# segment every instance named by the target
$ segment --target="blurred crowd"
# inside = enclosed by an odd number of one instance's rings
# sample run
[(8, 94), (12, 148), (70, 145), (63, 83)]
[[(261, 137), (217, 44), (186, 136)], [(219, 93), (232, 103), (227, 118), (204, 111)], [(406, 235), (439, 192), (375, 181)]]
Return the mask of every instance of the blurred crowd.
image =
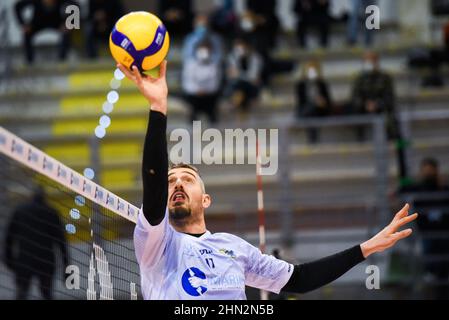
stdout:
[[(212, 124), (219, 120), (218, 103), (222, 97), (237, 111), (238, 118), (244, 120), (261, 96), (270, 97), (270, 83), (273, 76), (280, 73), (289, 73), (293, 76), (298, 69), (300, 76), (295, 78), (296, 117), (300, 119), (345, 114), (385, 114), (388, 125), (388, 136), (393, 139), (398, 137), (395, 116), (394, 80), (389, 73), (380, 67), (379, 55), (373, 51), (374, 31), (365, 28), (366, 6), (377, 4), (376, 0), (351, 0), (349, 10), (336, 17), (330, 13), (331, 0), (294, 0), (291, 8), (296, 18), (296, 45), (306, 51), (311, 31), (317, 31), (320, 46), (324, 49), (328, 48), (331, 27), (336, 24), (346, 25), (346, 44), (350, 47), (361, 42), (366, 49), (366, 53), (363, 57), (363, 68), (353, 82), (351, 96), (344, 102), (336, 102), (332, 99), (329, 83), (318, 60), (300, 61), (276, 59), (273, 55), (282, 34), (280, 20), (277, 14), (278, 0), (245, 0), (245, 11), (237, 13), (235, 0), (223, 0), (206, 12), (195, 12), (192, 0), (159, 0), (157, 13), (169, 31), (174, 43), (182, 44), (182, 67), (181, 86), (185, 100), (191, 107), (190, 120), (196, 120), (203, 113)], [(26, 59), (30, 64), (34, 62), (34, 51), (32, 43), (34, 36), (44, 29), (52, 29), (60, 31), (59, 58), (64, 60), (70, 47), (71, 31), (65, 28), (65, 6), (77, 3), (73, 0), (19, 0), (15, 7), (16, 17), (22, 28)], [(102, 43), (106, 45), (115, 21), (126, 12), (121, 0), (88, 0), (87, 11), (83, 15), (83, 28), (86, 57), (93, 59), (98, 58), (98, 45)], [(431, 71), (423, 80), (423, 85), (441, 85), (443, 79), (438, 75), (441, 65), (449, 62), (449, 24), (444, 27), (444, 40), (441, 48), (430, 50), (419, 50), (410, 53), (409, 64), (411, 68), (424, 68)], [(308, 141), (313, 144), (319, 140), (319, 130), (311, 128), (307, 133)], [(365, 130), (357, 127), (357, 136), (360, 141), (365, 141)], [(33, 15), (26, 20), (23, 13), (27, 7), (33, 7)]]
[[(210, 28), (222, 37), (229, 44), (237, 37), (244, 37), (263, 55), (276, 48), (281, 26), (277, 11), (278, 0), (245, 0), (246, 10), (242, 13), (237, 13), (235, 0), (223, 0), (207, 13)], [(359, 33), (363, 33), (364, 45), (371, 46), (373, 39), (373, 33), (362, 26), (366, 6), (376, 3), (376, 0), (351, 0), (351, 9), (337, 17), (330, 15), (330, 0), (295, 0), (292, 9), (297, 19), (296, 32), (298, 43), (301, 48), (307, 48), (308, 35), (313, 28), (319, 32), (320, 44), (325, 49), (328, 45), (330, 27), (335, 23), (342, 22), (346, 23), (346, 36), (348, 45), (355, 45), (358, 41)], [(31, 63), (34, 57), (31, 43), (34, 36), (44, 29), (52, 29), (61, 32), (61, 51), (60, 58), (64, 59), (70, 44), (70, 31), (65, 28), (66, 13), (65, 8), (70, 5), (78, 5), (77, 0), (18, 0), (15, 6), (15, 15), (22, 28), (27, 61)], [(93, 39), (107, 39), (110, 32), (116, 20), (126, 12), (121, 0), (88, 0), (87, 13), (83, 14), (83, 25), (87, 26), (85, 32), (86, 52), (89, 57), (96, 57), (95, 49), (91, 43)], [(161, 18), (175, 40), (181, 40), (195, 29), (196, 13), (193, 8), (193, 0), (159, 0), (157, 13)], [(28, 8), (32, 8), (33, 13), (31, 17), (26, 18), (24, 12)]]
[[(278, 45), (281, 25), (276, 13), (277, 4), (275, 0), (258, 1), (246, 0), (246, 11), (239, 15), (235, 11), (233, 0), (227, 0), (208, 13), (192, 14), (190, 1), (161, 1), (160, 16), (174, 37), (183, 41), (183, 62), (181, 86), (187, 101), (191, 107), (191, 120), (197, 120), (200, 113), (206, 114), (211, 123), (215, 123), (219, 119), (217, 105), (219, 98), (224, 97), (238, 113), (240, 119), (246, 119), (249, 110), (254, 108), (262, 93), (270, 93), (270, 83), (273, 76), (280, 73), (294, 74), (296, 70), (302, 69), (300, 77), (295, 79), (296, 115), (298, 119), (313, 117), (322, 117), (339, 114), (347, 114), (386, 113), (390, 119), (394, 118), (394, 93), (392, 78), (379, 68), (379, 57), (370, 51), (364, 58), (366, 67), (355, 81), (352, 98), (342, 105), (337, 105), (332, 99), (326, 78), (322, 73), (319, 61), (302, 61), (300, 66), (297, 61), (276, 59), (272, 54)], [(320, 46), (327, 48), (329, 41), (329, 27), (336, 22), (329, 13), (330, 4), (328, 0), (296, 0), (292, 6), (297, 19), (296, 37), (298, 46), (304, 49), (308, 48), (307, 40), (311, 30), (318, 29)], [(366, 30), (361, 26), (365, 7), (375, 1), (352, 1), (353, 10), (346, 16), (347, 30), (347, 43), (351, 46), (357, 43), (360, 31)], [(309, 129), (308, 134), (309, 142), (314, 143), (319, 139), (318, 129)], [(364, 43), (368, 49), (373, 44), (373, 33), (366, 31), (364, 35)], [(360, 140), (364, 139), (363, 129), (359, 129), (358, 134)]]

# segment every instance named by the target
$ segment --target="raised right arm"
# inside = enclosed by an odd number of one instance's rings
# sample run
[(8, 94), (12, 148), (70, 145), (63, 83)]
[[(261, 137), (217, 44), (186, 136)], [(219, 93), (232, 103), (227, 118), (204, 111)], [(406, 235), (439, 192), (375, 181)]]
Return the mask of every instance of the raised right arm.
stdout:
[(166, 69), (167, 63), (165, 60), (160, 67), (160, 75), (157, 79), (150, 76), (142, 75), (135, 66), (132, 71), (121, 65), (117, 65), (120, 69), (128, 78), (134, 82), (142, 94), (147, 99), (151, 106), (149, 121), (144, 144), (143, 153), (142, 171), (143, 189), (143, 213), (147, 221), (152, 225), (157, 225), (163, 220), (166, 208), (168, 195), (168, 183), (167, 179), (168, 169), (168, 157), (166, 136), (167, 120), (166, 116), (167, 112), (167, 102), (168, 90), (166, 80)]

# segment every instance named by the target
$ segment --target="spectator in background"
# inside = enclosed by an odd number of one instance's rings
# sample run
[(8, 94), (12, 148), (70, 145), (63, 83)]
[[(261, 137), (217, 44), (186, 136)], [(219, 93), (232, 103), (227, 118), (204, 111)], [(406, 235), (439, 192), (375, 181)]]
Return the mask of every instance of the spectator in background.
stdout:
[(187, 101), (190, 105), (192, 110), (191, 115), (191, 121), (198, 120), (198, 114), (203, 111), (208, 117), (212, 124), (217, 122), (217, 102), (219, 98), (222, 76), (221, 47), (216, 47), (207, 36), (194, 45), (194, 54), (184, 60), (182, 75), (182, 87)]
[(275, 47), (277, 43), (277, 37), (279, 33), (280, 25), (279, 20), (276, 14), (276, 8), (277, 4), (276, 0), (246, 0), (246, 11), (241, 18), (240, 26), (242, 31), (247, 37), (251, 44), (257, 51), (261, 52), (269, 48), (271, 49)]
[(237, 23), (238, 19), (236, 14), (234, 10), (234, 0), (222, 0), (220, 5), (216, 7), (213, 11), (210, 16), (210, 23), (211, 29), (221, 35), (226, 42), (230, 46), (232, 39), (234, 38), (237, 31)]
[[(448, 257), (444, 260), (428, 260), (433, 256), (449, 255), (449, 209), (449, 187), (443, 183), (439, 168), (439, 164), (437, 160), (433, 158), (426, 158), (421, 161), (420, 167), (419, 180), (407, 186), (403, 187), (399, 190), (400, 194), (413, 193), (419, 197), (413, 200), (414, 210), (419, 210), (421, 214), (420, 218), (417, 222), (418, 228), (423, 234), (423, 239), (424, 269), (426, 273), (438, 281), (447, 282), (449, 275), (449, 264)], [(436, 294), (436, 299), (447, 299), (449, 296), (449, 285), (437, 283)], [(446, 236), (446, 238), (438, 237), (429, 237), (428, 232), (439, 232)], [(441, 196), (436, 198), (439, 193)]]
[[(66, 28), (65, 24), (66, 18), (65, 9), (67, 5), (76, 4), (74, 1), (56, 0), (19, 0), (15, 6), (15, 14), (22, 29), (23, 39), (23, 43), (25, 50), (26, 59), (29, 64), (33, 64), (35, 56), (32, 42), (35, 35), (45, 29), (52, 29), (58, 31), (61, 38), (59, 46), (59, 60), (65, 60), (70, 44), (70, 30)], [(33, 13), (31, 19), (25, 19), (24, 12), (27, 8), (31, 8)]]
[(223, 81), (223, 63), (224, 55), (222, 42), (220, 36), (213, 32), (210, 28), (207, 15), (200, 14), (195, 17), (195, 26), (193, 32), (188, 35), (185, 40), (183, 50), (182, 88), (187, 102), (190, 104), (192, 110), (190, 119), (191, 121), (198, 120), (198, 115), (202, 112), (207, 115), (211, 123), (217, 123), (217, 104), (220, 93), (220, 88)]
[(261, 87), (265, 88), (264, 93), (269, 94), (270, 84), (270, 80), (274, 74), (289, 72), (293, 69), (293, 61), (276, 59), (272, 58), (272, 52), (275, 48), (277, 44), (277, 37), (281, 31), (279, 19), (276, 14), (277, 6), (277, 1), (273, 0), (246, 0), (247, 10), (241, 17), (238, 32), (239, 36), (249, 43), (262, 59), (263, 63), (263, 67), (261, 75)]
[(198, 14), (195, 18), (194, 26), (194, 30), (185, 38), (183, 49), (183, 59), (188, 59), (195, 56), (196, 48), (199, 43), (206, 39), (209, 40), (213, 49), (211, 54), (215, 55), (214, 60), (222, 61), (224, 53), (223, 50), (222, 41), (219, 35), (212, 31), (209, 24), (209, 20), (207, 15), (203, 14)]
[(321, 47), (326, 48), (328, 45), (328, 39), (330, 22), (329, 11), (329, 0), (295, 0), (294, 7), (294, 11), (297, 16), (297, 37), (300, 45), (303, 49), (307, 48), (307, 33), (311, 26), (318, 29), (320, 36), (320, 43)]
[(120, 0), (89, 0), (89, 10), (86, 25), (86, 50), (89, 58), (98, 58), (98, 41), (106, 43), (109, 39), (110, 34), (116, 22), (124, 13), (122, 4)]
[(424, 192), (431, 191), (429, 192), (438, 191), (449, 191), (448, 186), (445, 185), (441, 176), (439, 168), (439, 164), (437, 160), (433, 158), (424, 158), (421, 162), (420, 166), (419, 179), (415, 182), (408, 186), (404, 187), (401, 191), (414, 192)]
[(246, 117), (252, 102), (258, 97), (261, 86), (261, 78), (263, 67), (263, 61), (259, 54), (255, 51), (249, 43), (242, 39), (239, 38), (235, 40), (233, 48), (228, 58), (227, 75), (229, 83), (228, 94), (231, 98), (231, 102), (234, 107), (239, 110), (241, 119), (247, 118)]
[[(398, 137), (398, 130), (395, 112), (395, 99), (393, 79), (389, 74), (380, 69), (378, 53), (368, 52), (363, 55), (363, 70), (356, 79), (353, 85), (352, 102), (352, 107), (355, 114), (378, 114), (382, 113), (386, 115), (388, 135), (390, 139)], [(365, 128), (360, 126), (357, 130), (358, 141), (365, 141)]]
[[(328, 89), (328, 85), (321, 75), (321, 68), (319, 63), (314, 61), (309, 61), (303, 68), (301, 79), (295, 84), (296, 98), (296, 116), (298, 119), (312, 117), (324, 117), (331, 114), (332, 104), (330, 94)], [(307, 131), (308, 143), (316, 143), (318, 140), (318, 128), (308, 128)]]
[(192, 0), (159, 0), (159, 16), (173, 39), (179, 38), (183, 37), (192, 31), (192, 26), (194, 15), (192, 8)]
[(7, 267), (15, 274), (16, 284), (16, 299), (21, 300), (26, 299), (32, 278), (38, 277), (40, 290), (43, 298), (49, 300), (53, 298), (52, 290), (56, 264), (56, 250), (58, 247), (61, 251), (63, 260), (63, 272), (69, 263), (66, 240), (64, 234), (64, 229), (57, 211), (46, 202), (45, 195), (43, 189), (39, 188), (35, 191), (31, 202), (20, 205), (14, 212), (6, 233), (5, 246), (5, 259)]
[(364, 34), (364, 43), (366, 47), (371, 47), (373, 40), (373, 30), (367, 29), (365, 25), (366, 13), (366, 8), (371, 5), (374, 5), (378, 2), (375, 0), (352, 0), (351, 10), (349, 16), (347, 27), (347, 41), (350, 46), (354, 46), (357, 42), (360, 31)]

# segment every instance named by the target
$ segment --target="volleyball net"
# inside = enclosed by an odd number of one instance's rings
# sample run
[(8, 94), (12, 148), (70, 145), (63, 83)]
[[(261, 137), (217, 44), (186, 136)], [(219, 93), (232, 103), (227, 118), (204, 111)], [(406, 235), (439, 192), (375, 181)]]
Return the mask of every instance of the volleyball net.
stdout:
[(0, 299), (140, 299), (140, 281), (138, 265), (136, 261), (132, 239), (133, 231), (138, 212), (138, 208), (99, 185), (87, 177), (71, 169), (0, 126)]

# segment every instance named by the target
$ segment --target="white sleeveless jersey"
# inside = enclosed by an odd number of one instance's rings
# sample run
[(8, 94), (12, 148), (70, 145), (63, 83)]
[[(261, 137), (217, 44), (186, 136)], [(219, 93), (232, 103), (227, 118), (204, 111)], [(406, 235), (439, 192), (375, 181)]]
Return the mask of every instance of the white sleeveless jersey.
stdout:
[(196, 237), (176, 231), (168, 222), (168, 210), (162, 222), (156, 226), (151, 226), (140, 211), (134, 234), (134, 242), (136, 255), (140, 270), (142, 292), (144, 299), (169, 300), (186, 299), (192, 300), (199, 299), (214, 299), (223, 300), (246, 299), (245, 290), (245, 285), (277, 293), (283, 288), (290, 278), (293, 271), (293, 265), (268, 255), (262, 254), (260, 250), (237, 236), (225, 233), (216, 233), (212, 234), (208, 231), (200, 237)]

